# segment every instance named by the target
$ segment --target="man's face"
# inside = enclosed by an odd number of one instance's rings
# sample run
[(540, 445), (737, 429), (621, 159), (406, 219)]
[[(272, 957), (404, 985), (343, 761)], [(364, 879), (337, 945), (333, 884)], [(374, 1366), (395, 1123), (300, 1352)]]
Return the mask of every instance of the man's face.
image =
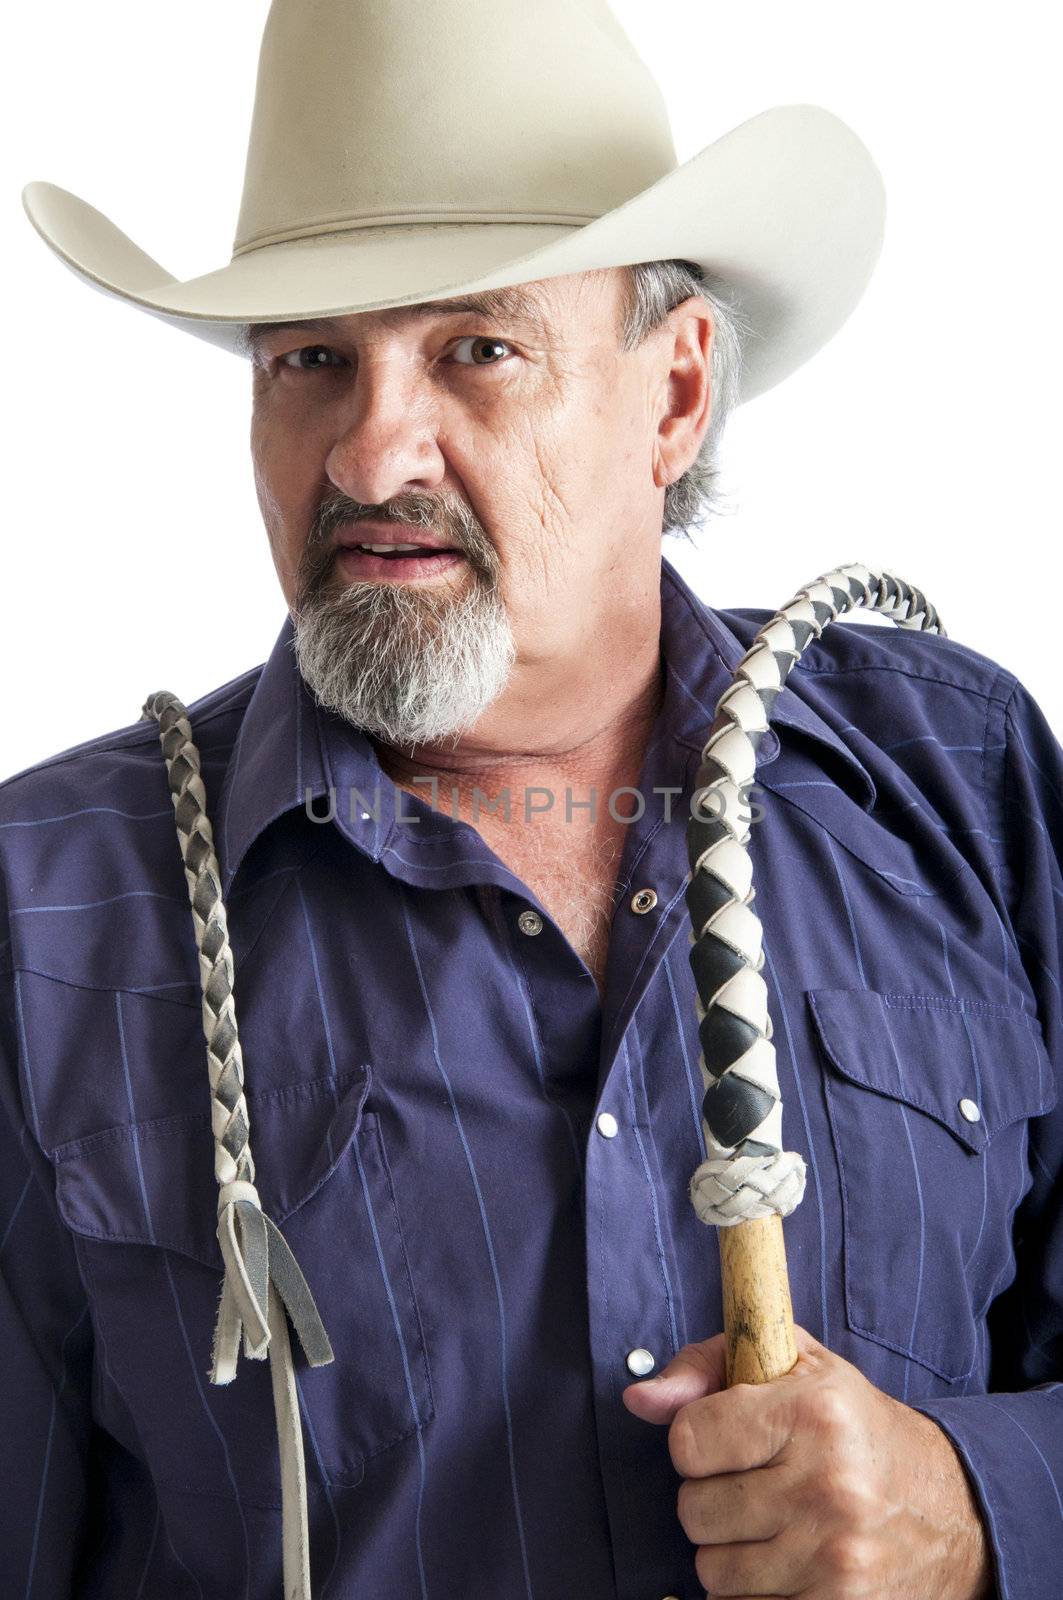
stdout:
[[(319, 701), (396, 747), (457, 737), (477, 721), (510, 680), (514, 667), (579, 662), (584, 650), (614, 640), (619, 651), (638, 609), (658, 601), (663, 489), (654, 483), (656, 426), (670, 366), (655, 338), (627, 354), (618, 347), (626, 273), (616, 268), (495, 291), (506, 307), (485, 313), (407, 307), (259, 330), (253, 381), (252, 453), (259, 499), (278, 575), (293, 619), (299, 668)], [(452, 553), (414, 558), (341, 550), (342, 544), (427, 541)]]

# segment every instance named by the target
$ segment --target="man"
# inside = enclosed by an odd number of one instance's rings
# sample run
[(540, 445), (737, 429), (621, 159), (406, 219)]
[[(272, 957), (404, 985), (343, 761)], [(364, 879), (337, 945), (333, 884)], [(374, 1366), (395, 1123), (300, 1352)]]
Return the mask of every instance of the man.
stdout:
[[(335, 1359), (295, 1368), (314, 1594), (653, 1600), (700, 1595), (1048, 1600), (1063, 1553), (1061, 1394), (1059, 860), (1063, 754), (1023, 685), (986, 657), (941, 636), (834, 627), (807, 649), (758, 752), (757, 885), (790, 1145), (805, 1152), (810, 1192), (786, 1223), (800, 1356), (791, 1374), (758, 1388), (723, 1389), (717, 1244), (691, 1211), (685, 1184), (703, 1153), (683, 828), (713, 710), (768, 612), (714, 611), (661, 562), (661, 530), (684, 526), (707, 484), (728, 402), (782, 379), (842, 322), (874, 259), (878, 187), (846, 131), (800, 107), (677, 170), (723, 209), (680, 249), (678, 228), (644, 221), (670, 179), (658, 169), (646, 199), (607, 198), (610, 142), (552, 162), (588, 125), (641, 130), (643, 163), (626, 193), (651, 180), (655, 102), (609, 14), (593, 3), (525, 22), (514, 7), (437, 6), (411, 54), (400, 7), (278, 4), (266, 33), (239, 249), (217, 281), (178, 286), (83, 202), (36, 184), (26, 203), (53, 246), (92, 283), (253, 357), (253, 465), (287, 617), (269, 661), (190, 707), (232, 943), (250, 1182), (300, 1264)], [(310, 1593), (282, 1491), (266, 1363), (245, 1361), (234, 1384), (204, 1381), (221, 1268), (202, 1052), (206, 1011), (157, 725), (141, 721), (11, 778), (0, 791), (3, 1366), (9, 1446), (2, 1504), (8, 1592), (27, 1595), (277, 1595)], [(189, 609), (206, 638), (231, 602), (204, 575)], [(711, 279), (711, 230), (728, 234), (734, 302)], [(478, 189), (497, 159), (524, 220), (497, 221), (499, 189)], [(770, 186), (803, 128), (804, 188)], [(532, 160), (521, 128), (553, 93)], [(750, 144), (782, 133), (773, 162), (749, 163)], [(217, 1178), (233, 1151), (215, 1123)]]

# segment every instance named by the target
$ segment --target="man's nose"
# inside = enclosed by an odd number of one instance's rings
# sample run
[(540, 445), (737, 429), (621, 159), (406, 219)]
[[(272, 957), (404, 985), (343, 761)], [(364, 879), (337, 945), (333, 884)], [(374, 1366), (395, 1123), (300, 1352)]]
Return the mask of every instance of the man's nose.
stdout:
[(382, 505), (398, 494), (438, 487), (447, 467), (436, 437), (434, 413), (429, 397), (418, 391), (415, 383), (394, 366), (363, 364), (358, 373), (343, 427), (326, 456), (325, 469), (333, 483), (349, 497), (367, 505)]

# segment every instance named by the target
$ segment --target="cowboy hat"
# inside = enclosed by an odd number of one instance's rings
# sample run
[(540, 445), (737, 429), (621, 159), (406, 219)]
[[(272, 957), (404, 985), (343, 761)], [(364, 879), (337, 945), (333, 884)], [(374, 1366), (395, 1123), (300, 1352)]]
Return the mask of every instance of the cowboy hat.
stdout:
[(178, 281), (88, 202), (48, 182), (28, 183), (22, 201), (33, 225), (62, 261), (92, 286), (228, 350), (247, 355), (241, 339), (248, 324), (347, 315), (649, 260), (680, 258), (695, 262), (749, 324), (739, 398), (746, 401), (783, 380), (832, 338), (857, 304), (881, 250), (885, 203), (882, 179), (865, 146), (837, 116), (815, 105), (782, 105), (753, 116), (679, 166), (661, 91), (605, 0), (273, 0), (264, 32), (240, 213), (230, 263), (200, 277)]

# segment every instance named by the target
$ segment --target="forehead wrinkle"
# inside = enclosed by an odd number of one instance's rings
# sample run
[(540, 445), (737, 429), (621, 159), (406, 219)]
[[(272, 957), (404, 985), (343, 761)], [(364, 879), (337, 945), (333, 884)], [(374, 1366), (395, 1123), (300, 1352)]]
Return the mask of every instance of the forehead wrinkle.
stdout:
[[(406, 306), (389, 307), (379, 314), (396, 320), (414, 322), (424, 319), (469, 314), (529, 323), (545, 336), (547, 329), (542, 309), (536, 299), (518, 286), (504, 286), (467, 296), (421, 302)], [(339, 318), (309, 318), (249, 324), (239, 341), (244, 352), (252, 356), (258, 354), (264, 341), (270, 334), (298, 329), (335, 336), (342, 331)]]

